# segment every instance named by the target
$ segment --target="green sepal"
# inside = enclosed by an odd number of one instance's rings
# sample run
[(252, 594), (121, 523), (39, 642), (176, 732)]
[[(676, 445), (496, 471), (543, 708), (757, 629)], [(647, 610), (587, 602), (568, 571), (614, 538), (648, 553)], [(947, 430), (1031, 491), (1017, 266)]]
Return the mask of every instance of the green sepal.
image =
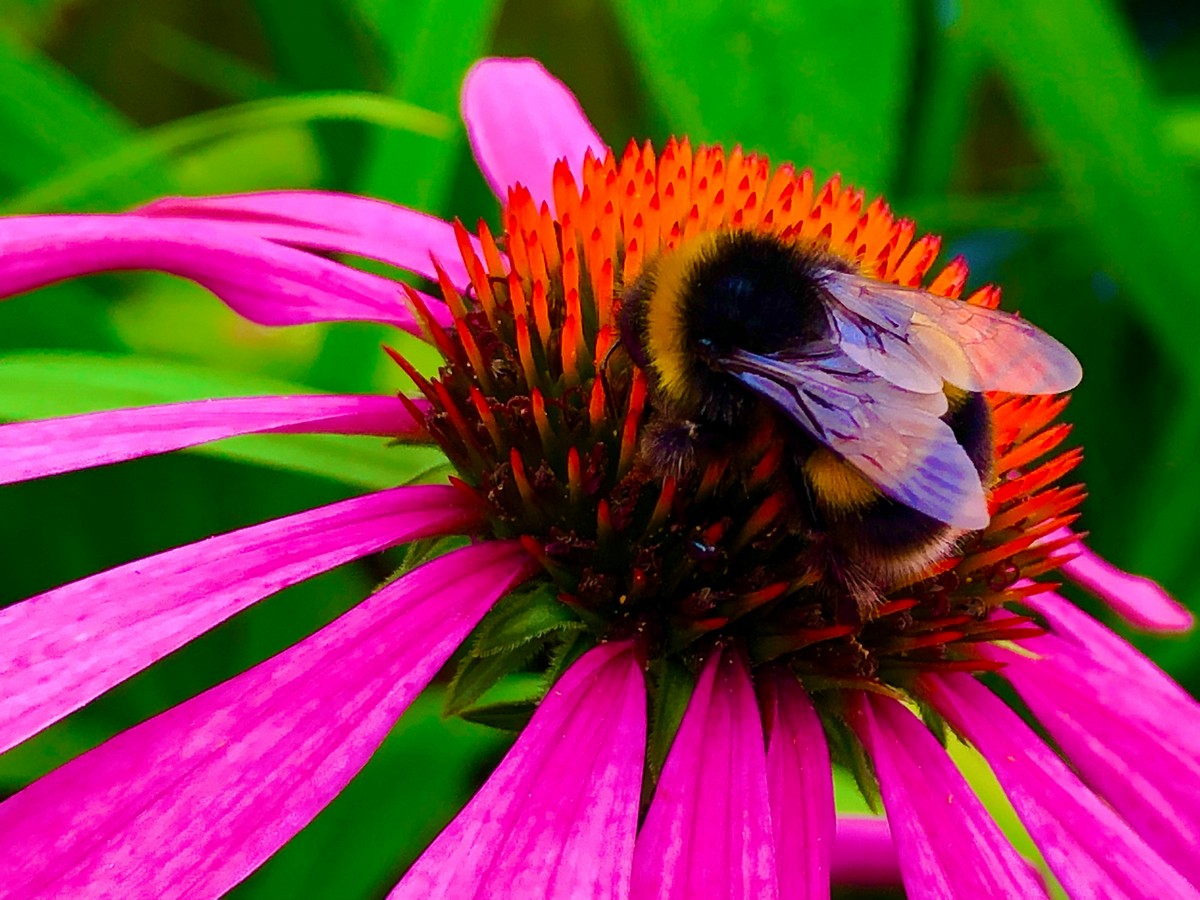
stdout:
[(484, 657), (505, 653), (518, 647), (525, 646), (555, 632), (583, 631), (584, 625), (570, 609), (558, 599), (551, 584), (543, 583), (526, 590), (514, 592), (503, 599), (488, 613), (477, 630), (477, 638), (471, 650), (473, 656)]
[(403, 562), (378, 584), (371, 593), (375, 593), (427, 562), (466, 545), (467, 539), (461, 536), (445, 536), (416, 540), (405, 546)]
[(527, 700), (506, 701), (474, 707), (460, 714), (461, 718), (469, 722), (511, 732), (518, 733), (523, 730), (530, 720), (538, 705), (538, 700), (531, 699)]
[(860, 740), (838, 712), (831, 714), (828, 708), (820, 709), (832, 761), (848, 770), (853, 776), (861, 794), (872, 811), (877, 814), (883, 814), (881, 794), (873, 765)]
[(647, 767), (643, 785), (642, 808), (648, 805), (662, 770), (666, 756), (678, 730), (688, 703), (694, 691), (696, 680), (694, 673), (676, 657), (670, 656), (655, 662), (651, 667), (649, 673), (651, 703), (647, 742)]
[(456, 715), (474, 721), (477, 701), (504, 677), (525, 671), (534, 661), (550, 660), (545, 674), (539, 678), (539, 688), (531, 702), (535, 703), (585, 647), (579, 640), (585, 627), (566, 606), (559, 601), (549, 584), (541, 584), (507, 595), (491, 610), (476, 629), (468, 651), (460, 660), (446, 695), (445, 715)]
[(393, 575), (389, 577), (389, 581), (451, 551), (465, 546), (468, 542), (467, 538), (460, 536), (444, 536), (418, 540), (411, 542), (405, 547), (405, 557), (401, 565)]
[(542, 690), (543, 696), (558, 681), (569, 667), (594, 645), (594, 640), (582, 630), (570, 630), (562, 633), (561, 638), (550, 650), (550, 658), (548, 666), (542, 676)]
[(473, 706), (484, 694), (506, 676), (520, 671), (530, 664), (542, 649), (541, 644), (531, 641), (507, 651), (484, 656), (475, 655), (474, 646), (460, 661), (445, 696), (444, 716), (458, 716), (472, 721)]
[(945, 720), (931, 705), (918, 695), (914, 694), (913, 698), (917, 705), (920, 717), (933, 735), (944, 748), (949, 748), (950, 728)]

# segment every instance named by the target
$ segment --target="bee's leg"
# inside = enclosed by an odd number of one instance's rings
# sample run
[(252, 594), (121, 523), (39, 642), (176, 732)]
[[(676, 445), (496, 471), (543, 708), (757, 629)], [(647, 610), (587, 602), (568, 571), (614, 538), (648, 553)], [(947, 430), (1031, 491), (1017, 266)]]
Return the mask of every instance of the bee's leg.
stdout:
[(662, 476), (678, 477), (694, 468), (697, 450), (696, 441), (700, 429), (694, 421), (657, 418), (647, 424), (642, 437), (642, 456), (652, 470)]
[(642, 457), (653, 471), (661, 475), (679, 478), (721, 455), (730, 452), (730, 448), (736, 445), (735, 440), (726, 428), (709, 424), (702, 424), (693, 420), (659, 417), (648, 423), (642, 435)]
[(858, 625), (871, 619), (884, 599), (879, 585), (866, 569), (860, 565), (845, 552), (831, 536), (824, 535), (817, 538), (812, 550), (816, 564), (823, 576), (833, 617), (839, 624)]

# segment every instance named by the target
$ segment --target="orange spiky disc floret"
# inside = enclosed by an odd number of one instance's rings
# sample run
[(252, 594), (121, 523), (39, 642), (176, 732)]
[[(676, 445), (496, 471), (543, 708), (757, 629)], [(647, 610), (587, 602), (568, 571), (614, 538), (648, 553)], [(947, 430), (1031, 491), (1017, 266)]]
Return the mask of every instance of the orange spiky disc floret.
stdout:
[[(542, 565), (556, 592), (599, 639), (637, 633), (651, 656), (701, 649), (726, 636), (743, 640), (756, 664), (786, 660), (799, 675), (903, 683), (921, 669), (992, 669), (972, 651), (979, 641), (1014, 639), (1035, 627), (1023, 616), (990, 617), (991, 610), (1029, 594), (1027, 580), (1052, 569), (1050, 534), (1070, 522), (1084, 492), (1058, 483), (1078, 462), (1078, 453), (1052, 455), (1070, 430), (1056, 421), (1065, 399), (990, 395), (996, 458), (990, 525), (908, 583), (891, 587), (867, 621), (847, 620), (830, 596), (812, 552), (813, 538), (788, 524), (794, 496), (784, 484), (784, 447), (770, 428), (747, 437), (747, 461), (718, 460), (699, 471), (661, 479), (639, 464), (639, 446), (652, 415), (646, 378), (620, 354), (613, 354), (622, 291), (654, 257), (713, 229), (752, 229), (819, 246), (874, 278), (959, 298), (969, 273), (960, 257), (929, 278), (941, 240), (917, 235), (913, 224), (835, 179), (815, 190), (811, 172), (770, 166), (763, 157), (670, 141), (661, 154), (632, 142), (621, 157), (586, 158), (578, 180), (563, 163), (553, 171), (553, 210), (519, 187), (510, 192), (498, 238), (481, 222), (476, 240), (457, 224), (458, 244), (472, 285), (464, 296), (440, 279), (455, 325), (441, 333), (413, 294), (415, 308), (447, 362), (430, 381), (407, 368), (430, 403), (429, 430), (490, 510), (495, 535), (520, 538)], [(995, 308), (1000, 291), (989, 285), (963, 301)]]

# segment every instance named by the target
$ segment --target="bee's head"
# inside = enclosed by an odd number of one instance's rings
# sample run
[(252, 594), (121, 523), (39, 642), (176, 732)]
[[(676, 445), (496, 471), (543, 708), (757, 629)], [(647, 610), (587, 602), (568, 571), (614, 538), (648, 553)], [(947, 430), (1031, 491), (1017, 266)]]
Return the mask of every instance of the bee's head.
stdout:
[(702, 364), (711, 370), (717, 372), (722, 371), (722, 366), (720, 360), (723, 352), (712, 339), (705, 337), (698, 337), (695, 342), (696, 356)]

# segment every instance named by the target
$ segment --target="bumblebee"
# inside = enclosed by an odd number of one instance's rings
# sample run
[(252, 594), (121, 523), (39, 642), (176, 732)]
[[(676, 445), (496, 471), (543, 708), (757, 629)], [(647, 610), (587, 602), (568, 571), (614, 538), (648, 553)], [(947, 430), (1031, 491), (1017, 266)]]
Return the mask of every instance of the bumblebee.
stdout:
[(733, 454), (765, 416), (786, 445), (789, 474), (805, 526), (831, 549), (831, 567), (863, 607), (861, 581), (877, 593), (945, 555), (959, 536), (985, 527), (989, 520), (986, 498), (994, 467), (990, 413), (981, 391), (994, 390), (1025, 394), (1057, 393), (1073, 388), (1082, 377), (1079, 363), (1067, 348), (1018, 316), (867, 278), (849, 263), (813, 245), (758, 232), (731, 230), (706, 233), (652, 260), (622, 295), (620, 343), (648, 379), (653, 412), (640, 449), (643, 463), (660, 474), (682, 475), (720, 454)]

